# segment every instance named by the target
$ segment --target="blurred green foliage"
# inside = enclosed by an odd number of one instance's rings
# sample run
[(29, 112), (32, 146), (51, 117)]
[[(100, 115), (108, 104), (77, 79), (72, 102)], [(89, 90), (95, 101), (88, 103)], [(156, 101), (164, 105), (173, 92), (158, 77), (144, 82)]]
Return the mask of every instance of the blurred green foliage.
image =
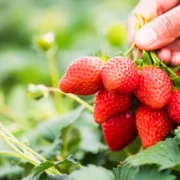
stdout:
[[(104, 53), (108, 53), (110, 56), (114, 55), (118, 52), (127, 48), (125, 30), (125, 20), (137, 2), (137, 0), (93, 0), (89, 1), (79, 0), (30, 0), (1, 0), (0, 3), (0, 121), (4, 123), (8, 129), (24, 142), (28, 142), (31, 147), (37, 151), (45, 154), (48, 159), (58, 159), (59, 156), (66, 157), (73, 152), (84, 165), (91, 163), (109, 168), (115, 167), (120, 160), (124, 160), (127, 155), (125, 151), (114, 153), (108, 151), (103, 141), (100, 128), (93, 121), (91, 114), (81, 108), (74, 109), (79, 105), (72, 100), (66, 97), (62, 97), (65, 115), (60, 114), (56, 111), (54, 100), (52, 95), (46, 98), (36, 101), (29, 98), (27, 91), (28, 84), (42, 84), (51, 87), (51, 80), (47, 58), (44, 52), (35, 43), (36, 38), (48, 32), (53, 32), (55, 35), (55, 50), (56, 66), (60, 77), (71, 62), (78, 57), (86, 55), (92, 55), (101, 49)], [(11, 179), (19, 178), (28, 174), (25, 170), (32, 169), (31, 165), (26, 168), (20, 168), (27, 166), (27, 163), (5, 158), (1, 155), (0, 160), (1, 165), (0, 170), (0, 179), (4, 177)], [(122, 32), (109, 31), (112, 25), (117, 25), (121, 23)], [(68, 174), (73, 168), (63, 165), (61, 171)], [(138, 138), (134, 144), (133, 153), (138, 151), (139, 143)], [(4, 143), (0, 140), (0, 150), (8, 149)], [(92, 97), (84, 99), (92, 103)], [(119, 42), (115, 42), (116, 34)], [(108, 38), (107, 33), (111, 33)], [(14, 162), (17, 166), (13, 166)], [(117, 28), (117, 31), (121, 30)]]

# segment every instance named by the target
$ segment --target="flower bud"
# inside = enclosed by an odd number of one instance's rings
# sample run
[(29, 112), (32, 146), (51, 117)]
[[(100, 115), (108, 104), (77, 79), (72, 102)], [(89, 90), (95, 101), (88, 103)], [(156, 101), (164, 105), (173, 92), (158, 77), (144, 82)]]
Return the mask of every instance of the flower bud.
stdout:
[(38, 100), (44, 97), (47, 97), (49, 93), (48, 90), (48, 88), (46, 86), (42, 85), (37, 85), (31, 84), (30, 86), (29, 84), (28, 91), (28, 95), (34, 99)]
[(45, 51), (49, 50), (52, 46), (52, 45), (54, 42), (54, 33), (50, 32), (49, 32), (45, 34), (37, 40), (37, 43), (40, 48)]

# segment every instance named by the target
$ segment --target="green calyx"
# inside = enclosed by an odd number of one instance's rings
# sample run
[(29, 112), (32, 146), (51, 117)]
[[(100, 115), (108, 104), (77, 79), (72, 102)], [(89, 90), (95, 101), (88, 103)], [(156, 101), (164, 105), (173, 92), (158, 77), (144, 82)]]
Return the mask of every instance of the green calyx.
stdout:
[(107, 63), (110, 57), (111, 56), (108, 56), (106, 52), (105, 54), (101, 51), (103, 50), (99, 50), (97, 54), (98, 54), (98, 56), (102, 61), (103, 63)]

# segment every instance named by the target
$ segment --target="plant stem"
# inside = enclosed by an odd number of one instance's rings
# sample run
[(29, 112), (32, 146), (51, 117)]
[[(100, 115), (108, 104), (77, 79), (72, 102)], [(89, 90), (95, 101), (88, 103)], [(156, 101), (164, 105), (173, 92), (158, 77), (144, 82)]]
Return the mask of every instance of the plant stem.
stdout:
[(1, 156), (2, 155), (6, 155), (14, 157), (20, 158), (22, 157), (18, 154), (10, 151), (0, 151)]
[(78, 102), (78, 103), (82, 105), (90, 111), (93, 112), (93, 107), (83, 100), (77, 96), (72, 94), (68, 93), (67, 94), (58, 89), (59, 88), (48, 87), (48, 90), (51, 92), (57, 92), (69, 97), (73, 99)]
[(137, 49), (136, 52), (135, 56), (133, 60), (133, 61), (137, 60), (139, 53), (139, 49)]
[(154, 56), (153, 52), (151, 50), (149, 54), (154, 64), (158, 63), (155, 57)]
[(12, 139), (2, 134), (0, 134), (0, 135), (9, 146), (18, 154), (24, 159), (28, 161), (29, 162), (30, 162), (35, 165), (41, 164), (39, 163), (41, 162), (34, 159), (30, 158), (27, 156), (22, 152), (12, 143), (14, 141)]
[(128, 157), (132, 155), (128, 150), (127, 148), (124, 148), (124, 152), (126, 153)]
[[(0, 127), (3, 133), (6, 133), (4, 134), (0, 133), (0, 135), (5, 142), (17, 153), (9, 152), (4, 151), (6, 155), (7, 154), (12, 155), (23, 159), (27, 161), (36, 166), (37, 166), (42, 162), (38, 160), (37, 161), (36, 157), (40, 158), (41, 160), (46, 161), (46, 158), (45, 158), (34, 151), (25, 145), (19, 142), (11, 132), (1, 123), (0, 122)], [(46, 170), (46, 173), (50, 175), (56, 174), (60, 174), (58, 170), (55, 169), (55, 167), (53, 167)], [(15, 143), (18, 147), (19, 145), (19, 149), (14, 145)], [(3, 153), (3, 151), (0, 152), (1, 153)], [(22, 150), (24, 151), (21, 151)]]
[(170, 74), (174, 76), (176, 78), (178, 78), (178, 75), (166, 65), (161, 61), (163, 60), (160, 60), (157, 56), (155, 52), (151, 51), (150, 50), (150, 54), (154, 62), (158, 63), (159, 62), (160, 63), (162, 67), (166, 68)]
[(134, 48), (135, 46), (135, 42), (133, 42), (131, 46), (128, 50), (128, 51), (124, 53), (124, 56), (126, 56), (130, 54)]
[(31, 149), (25, 145), (21, 143), (16, 140), (14, 140), (5, 135), (1, 134), (0, 135), (3, 139), (4, 138), (8, 139), (8, 140), (17, 145), (27, 150), (31, 153), (36, 156), (40, 159), (44, 161), (46, 161), (46, 159), (42, 156)]
[[(58, 71), (56, 67), (55, 62), (54, 51), (52, 50), (50, 50), (46, 52), (46, 55), (48, 60), (50, 72), (52, 85), (53, 87), (57, 87), (58, 85), (59, 78)], [(56, 106), (57, 112), (62, 113), (63, 113), (63, 104), (62, 100), (63, 100), (62, 96), (59, 94), (55, 94), (54, 97), (55, 104)]]

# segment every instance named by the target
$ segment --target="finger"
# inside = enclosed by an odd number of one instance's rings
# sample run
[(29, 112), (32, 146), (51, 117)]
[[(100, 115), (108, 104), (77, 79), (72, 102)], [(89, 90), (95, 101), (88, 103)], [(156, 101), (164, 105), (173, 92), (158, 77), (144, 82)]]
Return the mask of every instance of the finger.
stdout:
[(176, 52), (174, 51), (179, 52), (180, 52), (180, 39), (175, 39), (177, 40), (167, 46), (172, 52)]
[(146, 50), (152, 50), (160, 48), (172, 42), (178, 37), (180, 36), (180, 21), (177, 17), (180, 13), (180, 6), (178, 6), (173, 9), (158, 17), (149, 23), (145, 25), (136, 33), (135, 40), (136, 45), (141, 49)]
[(161, 48), (157, 53), (158, 57), (162, 60), (167, 64), (169, 64), (170, 62), (170, 64), (175, 66), (179, 65), (180, 61), (179, 55), (180, 51), (180, 39), (176, 39), (173, 43), (170, 44), (166, 47)]
[(128, 38), (129, 43), (132, 43), (133, 39), (134, 41), (134, 37), (135, 29), (136, 19), (134, 15), (134, 13), (141, 14), (149, 20), (153, 13), (154, 17), (156, 17), (164, 13), (177, 6), (178, 5), (180, 0), (170, 0), (172, 1), (166, 0), (150, 0), (152, 1), (147, 0), (143, 0), (139, 2), (139, 3), (133, 11), (128, 18), (127, 22)]
[(161, 49), (157, 52), (158, 57), (164, 62), (164, 63), (169, 64), (171, 60), (172, 56), (171, 54), (171, 50), (167, 47), (165, 47)]
[(180, 66), (180, 52), (173, 52), (172, 54), (171, 65), (176, 66)]

